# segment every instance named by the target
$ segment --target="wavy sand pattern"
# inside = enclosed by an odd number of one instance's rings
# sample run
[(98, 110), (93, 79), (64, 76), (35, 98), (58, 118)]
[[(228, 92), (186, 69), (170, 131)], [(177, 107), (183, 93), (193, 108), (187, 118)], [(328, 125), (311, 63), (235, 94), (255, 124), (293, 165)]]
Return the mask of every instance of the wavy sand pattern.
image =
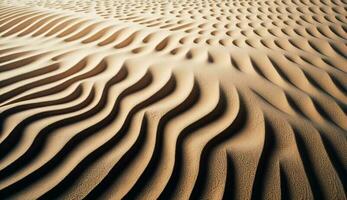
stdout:
[(347, 179), (347, 2), (343, 0), (247, 0), (225, 1), (209, 0), (187, 1), (88, 0), (84, 1), (70, 0), (1, 0), (0, 6), (0, 199), (205, 199), (346, 199)]

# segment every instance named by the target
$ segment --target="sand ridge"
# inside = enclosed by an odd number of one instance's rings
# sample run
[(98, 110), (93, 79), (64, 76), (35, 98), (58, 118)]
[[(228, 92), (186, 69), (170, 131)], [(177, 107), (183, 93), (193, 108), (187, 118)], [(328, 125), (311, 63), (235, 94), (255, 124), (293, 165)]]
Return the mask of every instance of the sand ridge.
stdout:
[(0, 2), (0, 197), (7, 199), (239, 199), (346, 199), (347, 171), (347, 17), (346, 2), (337, 0), (211, 1), (132, 1), (99, 0), (95, 1), (5, 0)]

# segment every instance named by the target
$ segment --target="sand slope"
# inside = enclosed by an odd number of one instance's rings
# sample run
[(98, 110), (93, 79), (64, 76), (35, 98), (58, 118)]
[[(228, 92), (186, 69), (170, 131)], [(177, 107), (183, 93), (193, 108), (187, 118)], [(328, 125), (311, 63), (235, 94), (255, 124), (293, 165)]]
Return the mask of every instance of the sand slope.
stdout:
[(82, 1), (24, 0), (10, 1), (2, 0), (0, 4), (0, 199), (7, 199), (210, 199), (346, 199), (347, 179), (347, 2), (342, 0), (306, 0), (168, 1), (90, 0)]

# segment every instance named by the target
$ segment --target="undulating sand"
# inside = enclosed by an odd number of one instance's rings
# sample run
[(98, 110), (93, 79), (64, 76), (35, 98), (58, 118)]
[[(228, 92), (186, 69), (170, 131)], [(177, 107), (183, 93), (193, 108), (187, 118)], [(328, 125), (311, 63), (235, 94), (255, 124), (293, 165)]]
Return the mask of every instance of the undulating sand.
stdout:
[(192, 0), (0, 0), (0, 199), (32, 200), (37, 199), (232, 199), (313, 199), (346, 200), (347, 182), (347, 0)]

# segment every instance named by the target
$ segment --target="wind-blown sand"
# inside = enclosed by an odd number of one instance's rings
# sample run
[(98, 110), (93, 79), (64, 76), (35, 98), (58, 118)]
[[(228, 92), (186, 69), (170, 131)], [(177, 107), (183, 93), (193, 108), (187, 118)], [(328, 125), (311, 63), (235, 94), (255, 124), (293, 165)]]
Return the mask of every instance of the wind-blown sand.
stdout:
[(83, 1), (37, 0), (2, 0), (0, 4), (0, 199), (142, 199), (311, 199), (346, 199), (347, 179), (347, 2), (343, 0), (301, 0), (171, 1), (87, 0)]

